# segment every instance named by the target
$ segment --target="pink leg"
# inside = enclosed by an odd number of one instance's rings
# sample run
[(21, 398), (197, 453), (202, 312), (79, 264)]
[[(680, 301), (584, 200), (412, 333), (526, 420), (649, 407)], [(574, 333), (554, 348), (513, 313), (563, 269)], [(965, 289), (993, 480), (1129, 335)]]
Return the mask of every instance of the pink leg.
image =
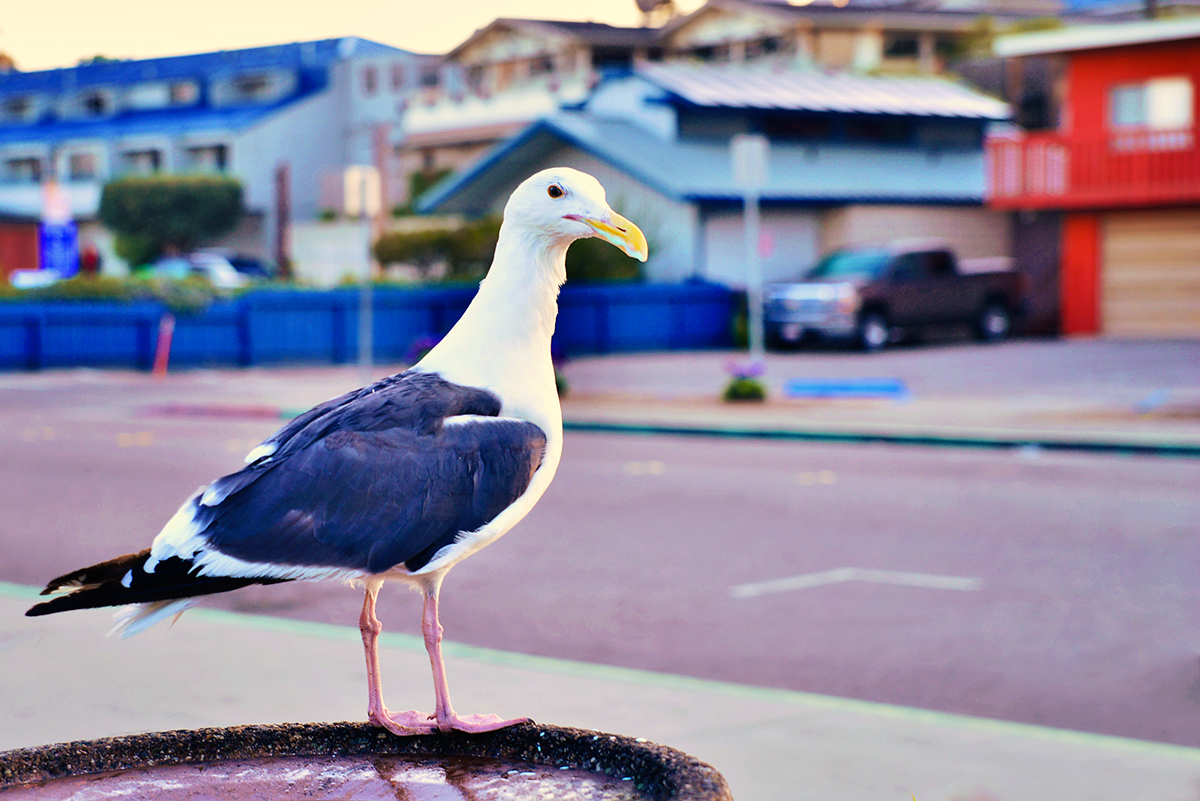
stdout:
[(378, 637), (383, 628), (375, 613), (375, 605), (379, 586), (368, 585), (359, 624), (365, 652), (368, 682), (368, 722), (387, 729), (396, 735), (408, 735), (430, 733), (436, 730), (430, 716), (411, 711), (396, 714), (390, 713), (383, 702), (378, 651)]
[(451, 704), (441, 648), (443, 630), (438, 618), (438, 598), (440, 582), (426, 588), (422, 621), (422, 629), (433, 672), (436, 706), (435, 716), (438, 729), (443, 732), (454, 730), (475, 733), (497, 730), (520, 723), (529, 722), (529, 718), (502, 719), (498, 716), (489, 714), (473, 714), (460, 717), (455, 713)]
[(422, 621), (422, 629), (433, 672), (436, 701), (435, 715), (426, 715), (412, 710), (400, 713), (391, 713), (383, 704), (378, 653), (378, 637), (383, 628), (375, 613), (375, 603), (379, 587), (368, 585), (359, 622), (366, 657), (368, 680), (368, 721), (399, 735), (427, 734), (436, 731), (448, 732), (455, 729), (473, 733), (490, 731), (529, 721), (526, 717), (506, 720), (494, 715), (470, 715), (458, 717), (451, 706), (441, 649), (442, 628), (438, 620), (438, 593), (441, 585), (439, 581), (426, 588)]

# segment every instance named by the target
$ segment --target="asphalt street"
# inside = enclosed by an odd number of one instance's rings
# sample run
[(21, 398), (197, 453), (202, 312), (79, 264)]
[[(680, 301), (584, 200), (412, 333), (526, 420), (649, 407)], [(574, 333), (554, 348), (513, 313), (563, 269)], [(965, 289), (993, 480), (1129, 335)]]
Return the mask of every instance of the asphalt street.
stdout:
[[(472, 645), (1200, 746), (1200, 593), (1194, 580), (1200, 565), (1195, 521), (1200, 520), (1200, 460), (1030, 451), (817, 444), (569, 432), (559, 477), (534, 512), (505, 539), (457, 567), (446, 582), (442, 613), (448, 639)], [(142, 375), (72, 371), (5, 378), (0, 384), (0, 580), (34, 586), (66, 570), (145, 546), (186, 495), (215, 476), (237, 469), (244, 453), (278, 426), (272, 372), (180, 374), (160, 383)], [(210, 600), (211, 606), (353, 626), (362, 598), (334, 582), (253, 588)], [(417, 632), (419, 599), (397, 588), (381, 596), (380, 617), (391, 630)], [(355, 379), (344, 370), (290, 389), (289, 404), (316, 403)], [(213, 401), (206, 413), (174, 402), (181, 394)]]

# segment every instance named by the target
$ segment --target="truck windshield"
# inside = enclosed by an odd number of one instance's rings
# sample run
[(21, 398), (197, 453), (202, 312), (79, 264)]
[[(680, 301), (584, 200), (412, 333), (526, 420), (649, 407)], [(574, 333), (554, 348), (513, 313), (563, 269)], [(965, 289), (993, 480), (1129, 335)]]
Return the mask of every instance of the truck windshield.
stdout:
[(850, 278), (855, 277), (872, 278), (880, 276), (886, 268), (890, 257), (889, 251), (879, 249), (862, 249), (837, 251), (826, 255), (804, 275), (806, 279)]

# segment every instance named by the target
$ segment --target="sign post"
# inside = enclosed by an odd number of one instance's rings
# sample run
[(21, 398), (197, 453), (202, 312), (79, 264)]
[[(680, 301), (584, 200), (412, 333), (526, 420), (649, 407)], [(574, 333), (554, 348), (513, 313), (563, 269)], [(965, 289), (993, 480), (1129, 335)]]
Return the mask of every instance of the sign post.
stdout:
[(358, 361), (361, 381), (369, 383), (373, 360), (373, 302), (371, 242), (382, 203), (379, 171), (374, 166), (351, 166), (346, 169), (344, 175), (344, 210), (348, 217), (365, 217), (373, 222), (365, 227), (367, 256), (360, 284), (358, 343)]
[(764, 359), (763, 294), (760, 249), (760, 194), (767, 181), (769, 157), (769, 143), (765, 136), (754, 134), (738, 134), (731, 138), (731, 153), (734, 182), (743, 191), (744, 211), (744, 237), (748, 318), (748, 335), (751, 362), (756, 365), (763, 365)]

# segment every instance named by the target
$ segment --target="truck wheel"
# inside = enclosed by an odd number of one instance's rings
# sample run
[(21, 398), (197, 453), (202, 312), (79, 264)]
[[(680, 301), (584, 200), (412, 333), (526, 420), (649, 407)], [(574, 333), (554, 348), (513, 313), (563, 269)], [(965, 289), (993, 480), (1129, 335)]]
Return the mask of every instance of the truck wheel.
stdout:
[(888, 342), (890, 336), (889, 327), (885, 318), (879, 311), (866, 311), (860, 316), (857, 332), (858, 347), (867, 352), (876, 352), (882, 350)]
[(996, 301), (990, 301), (985, 304), (976, 321), (976, 334), (979, 339), (986, 342), (996, 342), (1002, 340), (1010, 333), (1011, 325), (1011, 317), (1007, 308), (1003, 303)]

